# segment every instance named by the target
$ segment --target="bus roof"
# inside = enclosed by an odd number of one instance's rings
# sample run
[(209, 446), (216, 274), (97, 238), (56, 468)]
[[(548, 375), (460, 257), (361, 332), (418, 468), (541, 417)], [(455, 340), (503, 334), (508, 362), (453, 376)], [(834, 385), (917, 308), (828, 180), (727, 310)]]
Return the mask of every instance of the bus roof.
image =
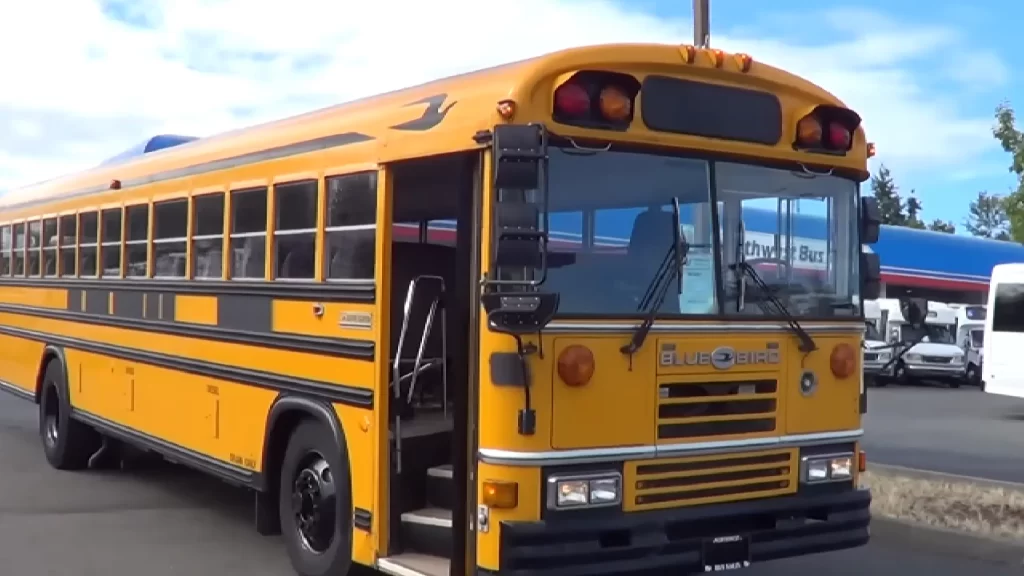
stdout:
[[(184, 174), (193, 166), (226, 163), (232, 159), (263, 155), (272, 160), (274, 150), (304, 144), (309, 152), (335, 145), (342, 140), (357, 143), (386, 140), (393, 130), (402, 130), (405, 136), (414, 137), (418, 133), (432, 142), (454, 141), (464, 150), (479, 146), (471, 138), (478, 130), (491, 128), (500, 121), (495, 108), (499, 101), (519, 96), (518, 102), (533, 97), (531, 87), (544, 79), (563, 72), (584, 67), (617, 66), (661, 66), (684, 71), (681, 46), (652, 44), (618, 44), (573, 48), (525, 60), (440, 79), (420, 85), (360, 99), (287, 118), (203, 138), (160, 136), (161, 145), (153, 146), (154, 138), (128, 151), (96, 167), (10, 191), (0, 197), (0, 209), (11, 209), (41, 204), (67, 196), (96, 194), (109, 190), (114, 179), (128, 187), (157, 180), (156, 175)], [(750, 84), (791, 93), (800, 93), (823, 103), (844, 106), (838, 99), (820, 87), (800, 77), (758, 62), (746, 75)], [(430, 154), (457, 151), (440, 149)]]

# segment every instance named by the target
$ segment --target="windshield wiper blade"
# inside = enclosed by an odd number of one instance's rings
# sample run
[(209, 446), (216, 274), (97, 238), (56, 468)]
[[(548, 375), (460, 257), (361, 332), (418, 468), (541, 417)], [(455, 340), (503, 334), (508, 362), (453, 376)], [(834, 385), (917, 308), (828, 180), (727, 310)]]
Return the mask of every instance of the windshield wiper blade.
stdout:
[(646, 313), (642, 321), (634, 330), (629, 342), (621, 347), (620, 351), (630, 357), (630, 363), (634, 354), (642, 347), (672, 283), (670, 281), (674, 274), (676, 281), (677, 293), (682, 294), (682, 273), (688, 246), (683, 240), (680, 233), (681, 225), (678, 199), (673, 198), (673, 226), (672, 243), (647, 288), (636, 310)]
[[(766, 299), (775, 308), (774, 312), (784, 317), (791, 330), (800, 341), (799, 351), (809, 353), (819, 349), (811, 336), (799, 323), (758, 273), (751, 265), (743, 260), (730, 267), (739, 272), (739, 282), (744, 283), (744, 274), (751, 279)], [(764, 310), (764, 302), (759, 299), (759, 304)]]

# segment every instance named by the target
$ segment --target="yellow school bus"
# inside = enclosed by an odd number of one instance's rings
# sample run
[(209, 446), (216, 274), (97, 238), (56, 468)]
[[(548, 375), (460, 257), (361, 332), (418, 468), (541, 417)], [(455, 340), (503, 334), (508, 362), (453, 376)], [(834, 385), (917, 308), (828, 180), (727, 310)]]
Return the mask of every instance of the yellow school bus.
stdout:
[(870, 156), (859, 116), (822, 88), (742, 54), (672, 45), (611, 45), (573, 49), (450, 78), (210, 138), (159, 136), (92, 169), (0, 195), (0, 386), (37, 404), (45, 458), (58, 470), (86, 470), (121, 462), (131, 451), (157, 454), (253, 490), (256, 530), (282, 536), (296, 572), (304, 576), (344, 574), (356, 563), (399, 576), (452, 574), (559, 575), (720, 571), (785, 557), (860, 546), (868, 541), (870, 493), (862, 488), (862, 299), (878, 297), (878, 257), (862, 247), (878, 239), (878, 206), (858, 193)]

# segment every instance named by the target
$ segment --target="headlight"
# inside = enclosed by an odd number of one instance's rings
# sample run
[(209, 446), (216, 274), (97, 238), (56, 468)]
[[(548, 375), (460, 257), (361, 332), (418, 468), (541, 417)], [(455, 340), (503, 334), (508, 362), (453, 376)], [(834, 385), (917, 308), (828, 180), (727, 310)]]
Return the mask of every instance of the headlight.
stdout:
[(960, 364), (963, 363), (963, 356), (954, 356), (952, 360), (952, 363), (956, 364)]
[(879, 353), (877, 357), (879, 362), (888, 362), (891, 358), (891, 357), (890, 353)]
[(904, 357), (907, 362), (921, 362), (922, 358), (920, 354), (906, 354)]
[(844, 454), (842, 455), (818, 456), (804, 457), (802, 462), (801, 481), (808, 484), (848, 480), (852, 479), (854, 458), (852, 454)]
[(618, 505), (621, 501), (621, 475), (616, 472), (609, 472), (575, 476), (565, 476), (549, 477), (547, 485), (547, 505), (549, 509), (568, 509), (589, 508)]

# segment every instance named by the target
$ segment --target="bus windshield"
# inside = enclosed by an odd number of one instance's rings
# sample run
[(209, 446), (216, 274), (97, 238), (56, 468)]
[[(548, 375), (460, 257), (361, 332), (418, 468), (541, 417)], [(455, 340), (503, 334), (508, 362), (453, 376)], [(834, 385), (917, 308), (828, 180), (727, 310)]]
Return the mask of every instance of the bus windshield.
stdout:
[[(747, 230), (743, 253), (795, 317), (853, 316), (859, 311), (858, 282), (859, 247), (856, 226), (857, 185), (854, 181), (787, 170), (647, 153), (552, 148), (549, 153), (548, 190), (551, 264), (544, 289), (561, 293), (559, 315), (601, 316), (634, 315), (650, 281), (671, 245), (674, 225), (671, 209), (673, 199), (679, 200), (681, 232), (689, 247), (684, 266), (682, 295), (665, 298), (658, 315), (742, 313), (765, 315), (748, 289), (747, 305), (737, 308), (734, 276), (724, 273), (715, 262), (735, 263), (740, 225)], [(800, 208), (795, 201), (806, 202), (812, 214), (794, 227)], [(714, 232), (717, 216), (721, 258), (716, 260)], [(768, 249), (780, 240), (787, 249), (781, 256)], [(718, 294), (725, 292), (727, 300), (719, 302)], [(709, 183), (717, 177), (717, 192)]]
[[(742, 259), (755, 270), (764, 282), (795, 316), (826, 317), (856, 314), (859, 306), (859, 243), (856, 226), (857, 184), (851, 180), (808, 172), (720, 162), (715, 167), (723, 254), (727, 267)], [(751, 289), (750, 278), (741, 278), (748, 286), (740, 292), (738, 275), (730, 270), (726, 277), (726, 313), (758, 314), (764, 298), (761, 290)]]
[(684, 295), (666, 298), (659, 311), (663, 314), (712, 314), (717, 312), (716, 277), (712, 248), (709, 167), (707, 161), (669, 156), (611, 151), (589, 152), (573, 149), (551, 148), (549, 167), (549, 219), (552, 253), (568, 252), (573, 255), (570, 264), (549, 269), (546, 289), (561, 293), (559, 314), (603, 316), (635, 314), (646, 289), (672, 244), (674, 223), (672, 208), (673, 198), (680, 202), (682, 227), (689, 246), (684, 272)]

